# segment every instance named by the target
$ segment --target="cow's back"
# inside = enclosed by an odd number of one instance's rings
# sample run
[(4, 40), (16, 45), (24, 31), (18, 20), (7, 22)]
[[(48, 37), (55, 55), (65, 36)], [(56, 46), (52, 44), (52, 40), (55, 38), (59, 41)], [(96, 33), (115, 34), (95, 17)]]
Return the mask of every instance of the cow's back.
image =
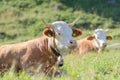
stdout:
[(16, 68), (20, 68), (19, 64), (20, 66), (19, 60), (20, 62), (20, 55), (21, 55), (25, 54), (26, 50), (26, 43), (19, 43), (17, 44), (13, 44), (0, 46), (0, 69), (5, 70), (2, 68), (6, 68), (6, 69), (12, 66), (12, 65), (16, 67)]
[(83, 40), (78, 40), (77, 42), (80, 55), (82, 53), (84, 53), (95, 50), (95, 48), (93, 44), (93, 40), (90, 40), (92, 41), (85, 39), (81, 39)]
[(53, 66), (54, 66), (57, 60), (57, 58), (50, 49), (50, 47), (48, 45), (48, 39), (44, 37), (42, 38), (40, 38), (36, 39), (21, 43), (16, 44), (4, 45), (0, 47), (0, 70), (2, 70), (6, 67), (7, 68), (11, 67), (12, 65), (16, 68), (14, 69), (20, 70), (18, 69), (22, 70), (22, 69), (33, 72), (40, 66), (43, 71), (45, 72), (51, 68)]
[(55, 64), (56, 60), (55, 56), (51, 50), (50, 49), (48, 45), (48, 39), (43, 37), (39, 39), (35, 39), (27, 42), (27, 49), (25, 54), (23, 55), (21, 55), (21, 57), (20, 61), (22, 65), (23, 69), (29, 69), (30, 72), (32, 69), (32, 73), (34, 71), (39, 67), (42, 67), (40, 68), (46, 71), (45, 68), (48, 69), (50, 68), (48, 67), (51, 67)]

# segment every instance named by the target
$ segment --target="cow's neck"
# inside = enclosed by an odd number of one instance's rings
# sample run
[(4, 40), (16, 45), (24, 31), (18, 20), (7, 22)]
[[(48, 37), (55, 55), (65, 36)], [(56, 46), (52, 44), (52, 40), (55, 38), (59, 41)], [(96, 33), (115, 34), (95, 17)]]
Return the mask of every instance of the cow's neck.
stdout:
[(54, 54), (58, 57), (62, 55), (57, 51), (56, 50), (50, 43), (50, 48)]
[(101, 48), (99, 43), (96, 38), (95, 40), (94, 38), (94, 43), (93, 43), (98, 53), (102, 52), (101, 51)]
[(60, 52), (56, 45), (55, 40), (55, 38), (53, 37), (48, 40), (48, 44), (50, 47), (50, 48), (57, 57), (61, 56)]
[[(61, 42), (56, 39), (55, 40), (56, 46), (60, 52), (60, 54), (65, 55), (71, 51), (72, 50), (62, 44)], [(51, 37), (48, 42), (51, 43), (52, 43)]]
[[(44, 52), (47, 52), (47, 56), (49, 56), (51, 58), (50, 56), (54, 55), (54, 57), (56, 57), (57, 58), (57, 61), (55, 62), (60, 63), (62, 61), (63, 58), (62, 58), (62, 55), (60, 54), (60, 52), (58, 52), (54, 47), (51, 40), (52, 40), (52, 39), (45, 36), (41, 38), (38, 39), (36, 39), (36, 41), (34, 39), (36, 45), (41, 51), (43, 48)], [(48, 54), (49, 52), (50, 54)], [(51, 54), (53, 54), (51, 55)]]
[[(61, 55), (59, 50), (56, 45), (55, 40), (55, 38), (51, 37), (53, 38), (49, 38), (48, 40), (48, 44), (50, 47), (50, 48), (57, 58), (57, 62), (58, 66), (61, 66), (63, 65), (63, 61), (62, 55)], [(61, 64), (62, 64), (62, 65), (61, 65)]]
[(56, 44), (55, 39), (56, 38), (52, 37), (48, 39), (48, 44), (54, 48), (56, 52), (60, 53), (60, 52)]

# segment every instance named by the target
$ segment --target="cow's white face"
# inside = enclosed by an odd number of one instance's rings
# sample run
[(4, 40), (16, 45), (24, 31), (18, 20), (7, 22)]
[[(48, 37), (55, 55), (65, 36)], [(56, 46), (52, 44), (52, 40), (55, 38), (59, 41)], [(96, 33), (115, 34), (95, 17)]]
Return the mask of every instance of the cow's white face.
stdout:
[(94, 33), (95, 38), (96, 40), (96, 44), (95, 42), (96, 47), (101, 48), (103, 48), (107, 46), (106, 39), (106, 32), (108, 32), (102, 29), (96, 29)]
[[(69, 52), (77, 46), (76, 41), (72, 36), (73, 32), (72, 30), (68, 25), (68, 24), (63, 21), (55, 21), (57, 22), (53, 22), (52, 24), (54, 28), (55, 34), (55, 42), (57, 47), (62, 55), (68, 54)], [(51, 43), (51, 40), (48, 41)]]

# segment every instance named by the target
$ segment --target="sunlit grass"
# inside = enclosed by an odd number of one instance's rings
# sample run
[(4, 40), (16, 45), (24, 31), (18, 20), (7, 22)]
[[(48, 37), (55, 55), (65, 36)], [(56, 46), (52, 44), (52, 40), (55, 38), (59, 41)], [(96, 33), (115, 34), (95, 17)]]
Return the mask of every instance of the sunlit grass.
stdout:
[[(101, 1), (95, 0), (78, 0), (76, 1), (72, 0), (72, 1), (68, 0), (64, 0), (67, 3), (59, 3), (63, 0), (51, 0), (49, 4), (49, 0), (26, 0), (25, 2), (21, 0), (1, 0), (0, 3), (0, 32), (5, 32), (6, 34), (5, 38), (4, 39), (0, 39), (0, 45), (16, 43), (27, 41), (42, 36), (42, 32), (45, 27), (42, 23), (40, 19), (40, 17), (44, 18), (48, 23), (55, 22), (53, 21), (59, 20), (63, 20), (68, 23), (72, 22), (75, 18), (79, 16), (80, 20), (78, 21), (74, 27), (81, 29), (82, 33), (83, 33), (82, 36), (76, 38), (76, 40), (78, 40), (86, 37), (93, 34), (94, 29), (101, 28), (106, 29), (110, 28), (108, 33), (106, 35), (110, 35), (114, 38), (110, 41), (108, 41), (108, 46), (113, 44), (120, 43), (120, 27), (119, 29), (120, 24), (119, 22), (120, 20), (119, 15), (120, 11), (118, 7), (120, 6), (119, 0), (116, 4), (110, 5)], [(52, 80), (120, 80), (120, 48), (118, 44), (118, 46), (114, 46), (106, 48), (106, 49), (103, 53), (99, 54), (92, 52), (87, 54), (81, 55), (68, 55), (64, 57), (64, 61), (65, 63), (63, 67), (61, 68), (67, 71), (67, 74), (63, 75), (59, 77), (52, 78)], [(36, 74), (32, 76), (25, 72), (24, 71), (20, 73), (16, 73), (11, 70), (9, 71), (4, 73), (4, 75), (0, 75), (0, 80), (50, 80), (50, 78), (48, 77), (44, 77), (40, 74)], [(98, 4), (97, 5), (94, 3), (98, 2)], [(67, 5), (68, 1), (70, 1), (69, 4), (68, 3)], [(77, 1), (79, 2), (81, 3), (77, 3)], [(104, 7), (105, 9), (102, 8)]]
[[(59, 77), (52, 78), (52, 80), (119, 80), (120, 78), (120, 65), (119, 67), (120, 63), (120, 53), (119, 55), (120, 50), (116, 51), (118, 52), (111, 53), (110, 51), (104, 51), (103, 53), (99, 54), (98, 54), (94, 52), (89, 53), (87, 54), (81, 55), (77, 55), (71, 54), (64, 57), (64, 62), (65, 60), (64, 66), (61, 68), (67, 71), (67, 74), (62, 75)], [(2, 76), (0, 76), (0, 80), (48, 80), (51, 78), (47, 77), (43, 77), (42, 75), (38, 74), (32, 75), (32, 76), (27, 73), (24, 72), (20, 73), (14, 73), (13, 71), (9, 71), (7, 72)]]

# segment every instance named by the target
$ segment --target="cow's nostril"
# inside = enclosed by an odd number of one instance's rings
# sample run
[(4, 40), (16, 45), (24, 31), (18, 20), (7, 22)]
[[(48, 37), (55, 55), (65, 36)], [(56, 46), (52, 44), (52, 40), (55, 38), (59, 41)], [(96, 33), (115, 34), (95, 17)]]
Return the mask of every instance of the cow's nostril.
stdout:
[(108, 45), (105, 43), (103, 43), (103, 47), (106, 47)]
[(74, 40), (70, 40), (69, 44), (70, 43), (71, 44), (75, 44), (77, 42)]
[(70, 41), (71, 44), (74, 42)]

